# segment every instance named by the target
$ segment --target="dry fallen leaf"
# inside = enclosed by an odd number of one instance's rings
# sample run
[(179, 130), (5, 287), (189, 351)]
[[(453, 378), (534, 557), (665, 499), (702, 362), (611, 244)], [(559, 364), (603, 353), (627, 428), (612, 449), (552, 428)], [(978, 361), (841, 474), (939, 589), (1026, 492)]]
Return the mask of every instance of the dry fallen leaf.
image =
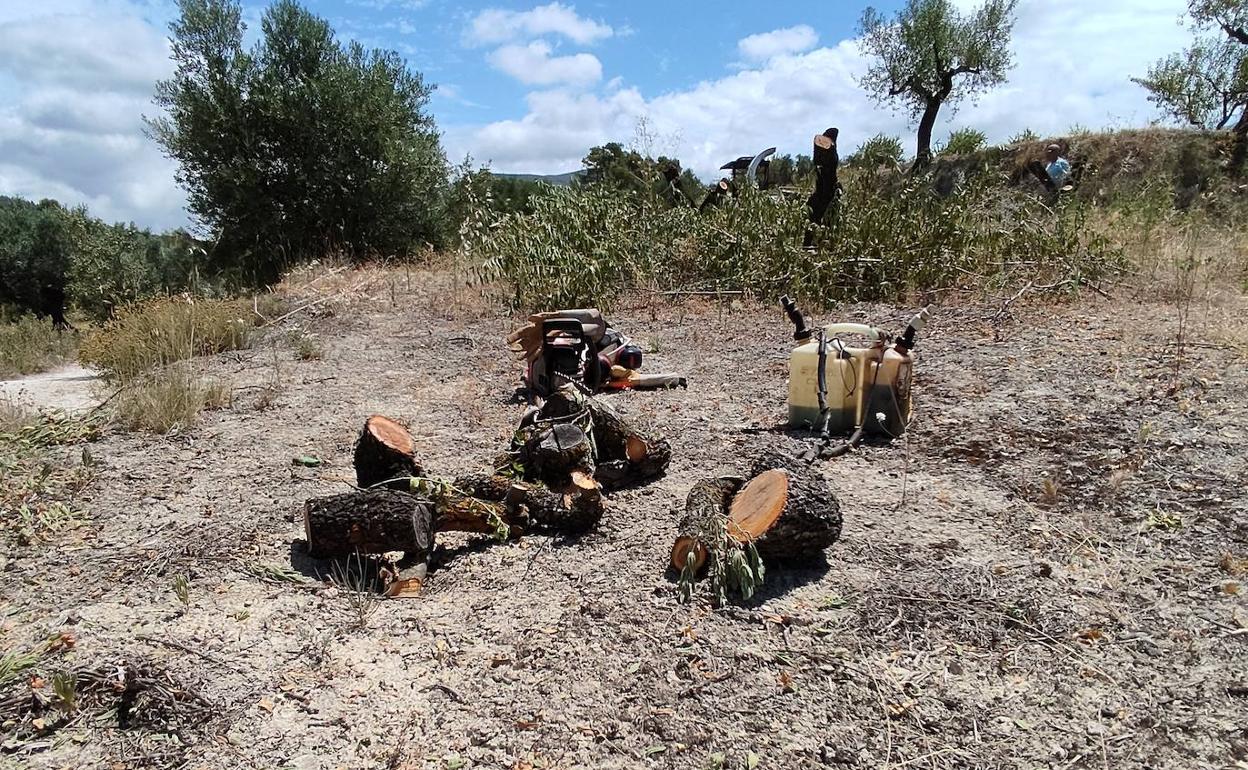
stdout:
[(266, 696), (261, 698), (258, 704), (260, 708), (271, 714), (275, 707), (274, 702)]

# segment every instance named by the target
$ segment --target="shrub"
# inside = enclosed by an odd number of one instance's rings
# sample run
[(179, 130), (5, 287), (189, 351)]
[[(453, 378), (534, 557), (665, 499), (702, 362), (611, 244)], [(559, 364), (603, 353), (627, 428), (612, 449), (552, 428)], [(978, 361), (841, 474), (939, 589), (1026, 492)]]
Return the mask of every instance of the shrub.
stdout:
[(984, 132), (971, 128), (963, 128), (951, 132), (949, 139), (941, 150), (940, 154), (957, 156), (970, 154), (976, 152), (986, 146), (987, 138)]
[(73, 359), (78, 345), (77, 334), (56, 329), (50, 320), (41, 320), (28, 316), (21, 316), (17, 320), (5, 323), (0, 317), (0, 377), (9, 377), (42, 371)]
[(149, 370), (192, 357), (247, 347), (254, 325), (252, 307), (243, 300), (192, 299), (188, 295), (150, 300), (121, 308), (111, 320), (84, 340), (80, 354), (81, 360), (102, 370), (107, 377), (124, 384)]
[(803, 249), (808, 212), (800, 199), (769, 195), (746, 186), (736, 201), (705, 212), (649, 205), (646, 198), (592, 189), (553, 190), (535, 201), (532, 215), (508, 215), (489, 228), (466, 228), (465, 257), (474, 261), (479, 280), (507, 279), (512, 291), (511, 303), (515, 308), (534, 310), (593, 304), (608, 307), (619, 294), (632, 289), (718, 289), (743, 291), (771, 301), (781, 293), (794, 294), (807, 303), (823, 306), (846, 300), (902, 299), (913, 292), (957, 285), (987, 286), (1012, 280), (1075, 284), (1104, 275), (1120, 264), (1119, 255), (1087, 229), (1083, 205), (1076, 200), (1054, 212), (1036, 197), (1017, 190), (1003, 190), (987, 175), (973, 176), (938, 196), (923, 176), (850, 172), (844, 176), (847, 193), (816, 234), (814, 254)]
[(895, 166), (902, 163), (904, 156), (900, 137), (890, 136), (880, 133), (867, 140), (854, 152), (845, 159), (845, 165), (853, 167), (874, 168), (881, 166)]

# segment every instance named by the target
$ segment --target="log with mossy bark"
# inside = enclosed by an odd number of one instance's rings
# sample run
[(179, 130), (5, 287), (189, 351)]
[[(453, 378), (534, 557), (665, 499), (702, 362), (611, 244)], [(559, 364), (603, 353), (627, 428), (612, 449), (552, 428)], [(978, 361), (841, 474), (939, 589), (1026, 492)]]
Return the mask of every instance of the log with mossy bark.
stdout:
[(687, 497), (685, 514), (678, 527), (678, 534), (670, 556), (671, 566), (678, 571), (690, 566), (696, 574), (705, 564), (709, 551), (723, 549), (726, 541), (740, 545), (753, 543), (764, 563), (798, 565), (815, 561), (840, 537), (842, 520), (839, 504), (827, 480), (820, 474), (787, 457), (771, 455), (759, 459), (754, 465), (748, 483), (737, 477), (725, 477), (697, 482)]

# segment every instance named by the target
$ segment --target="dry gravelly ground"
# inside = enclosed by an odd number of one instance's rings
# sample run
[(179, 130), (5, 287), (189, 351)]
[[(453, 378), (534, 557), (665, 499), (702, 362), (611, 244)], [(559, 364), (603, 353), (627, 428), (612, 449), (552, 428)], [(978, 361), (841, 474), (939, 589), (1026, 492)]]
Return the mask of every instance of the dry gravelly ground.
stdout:
[[(0, 764), (19, 767), (494, 768), (655, 767), (1248, 768), (1248, 609), (1235, 575), (1248, 553), (1248, 437), (1242, 296), (1195, 309), (1183, 376), (1176, 381), (1173, 308), (1146, 295), (1089, 296), (1070, 306), (1019, 306), (995, 338), (992, 304), (943, 307), (920, 345), (917, 418), (908, 442), (872, 446), (821, 466), (836, 481), (847, 521), (823, 571), (771, 574), (759, 600), (722, 610), (677, 604), (675, 586), (663, 573), (679, 506), (694, 479), (737, 466), (761, 446), (802, 440), (770, 429), (782, 421), (789, 331), (779, 310), (702, 305), (639, 307), (610, 316), (619, 328), (654, 345), (645, 368), (686, 371), (689, 391), (609, 395), (622, 410), (663, 429), (676, 447), (668, 477), (614, 497), (600, 531), (571, 544), (533, 537), (508, 545), (448, 536), (423, 599), (380, 603), (365, 629), (354, 629), (346, 595), (316, 580), (295, 585), (257, 576), (256, 564), (315, 569), (300, 553), (301, 505), (307, 497), (346, 491), (353, 437), (366, 414), (380, 412), (410, 421), (426, 466), (444, 475), (481, 466), (499, 449), (518, 415), (515, 369), (500, 345), (511, 318), (457, 301), (445, 275), (399, 275), (371, 284), (364, 298), (294, 318), (319, 336), (326, 358), (297, 362), (281, 333), (254, 349), (204, 364), (240, 386), (233, 408), (213, 413), (182, 437), (110, 434), (89, 448), (102, 467), (88, 500), (93, 521), (56, 547), (8, 553), (3, 573), (3, 621), (10, 643), (71, 630), (77, 646), (51, 664), (103, 671), (137, 665), (184, 701), (145, 715), (141, 697), (124, 731), (113, 714), (89, 715), (47, 737), (8, 738)], [(899, 326), (907, 310), (860, 305), (836, 316)], [(189, 575), (189, 606), (182, 610), (170, 585), (175, 574)], [(327, 460), (320, 469), (294, 468), (290, 459), (306, 453)], [(276, 379), (282, 386), (265, 409), (260, 387)]]

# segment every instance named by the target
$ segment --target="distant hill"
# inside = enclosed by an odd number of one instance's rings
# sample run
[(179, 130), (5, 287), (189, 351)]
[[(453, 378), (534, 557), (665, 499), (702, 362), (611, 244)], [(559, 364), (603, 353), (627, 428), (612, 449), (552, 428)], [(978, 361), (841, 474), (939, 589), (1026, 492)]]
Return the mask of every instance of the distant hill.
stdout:
[(585, 172), (581, 170), (552, 175), (527, 174), (517, 173), (513, 174), (492, 172), (493, 176), (500, 178), (509, 178), (518, 179), (526, 181), (534, 181), (543, 182), (555, 186), (570, 186), (576, 178), (583, 176)]

